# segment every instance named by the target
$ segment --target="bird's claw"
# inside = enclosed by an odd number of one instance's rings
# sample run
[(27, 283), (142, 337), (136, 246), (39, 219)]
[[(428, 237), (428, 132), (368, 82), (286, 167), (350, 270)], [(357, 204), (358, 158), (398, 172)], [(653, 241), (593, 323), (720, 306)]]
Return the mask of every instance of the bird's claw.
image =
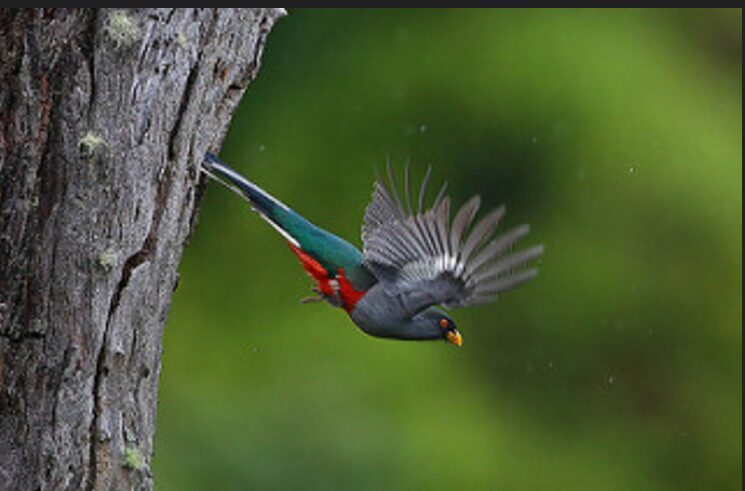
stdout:
[(300, 303), (303, 304), (314, 303), (319, 302), (323, 300), (323, 298), (318, 296), (309, 296), (300, 299)]
[(324, 300), (324, 297), (318, 288), (314, 287), (313, 286), (312, 291), (314, 295), (302, 298), (300, 301), (301, 304), (315, 303)]

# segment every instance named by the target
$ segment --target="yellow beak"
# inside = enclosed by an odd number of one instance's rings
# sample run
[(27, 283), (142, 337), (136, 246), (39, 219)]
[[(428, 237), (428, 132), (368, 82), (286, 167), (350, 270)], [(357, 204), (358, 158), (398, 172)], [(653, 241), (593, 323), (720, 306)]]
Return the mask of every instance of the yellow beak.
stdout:
[(462, 344), (462, 337), (460, 333), (456, 330), (451, 330), (453, 331), (448, 331), (446, 335), (448, 341), (453, 344), (459, 346), (463, 345)]

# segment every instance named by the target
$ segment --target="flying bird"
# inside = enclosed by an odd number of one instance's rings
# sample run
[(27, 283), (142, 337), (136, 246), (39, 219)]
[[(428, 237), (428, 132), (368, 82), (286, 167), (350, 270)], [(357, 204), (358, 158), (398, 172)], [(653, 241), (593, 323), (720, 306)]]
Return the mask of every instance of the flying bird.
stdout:
[(519, 226), (502, 234), (494, 233), (505, 212), (504, 206), (497, 208), (473, 223), (480, 205), (480, 196), (474, 196), (459, 209), (451, 222), (449, 198), (444, 184), (430, 206), (425, 208), (427, 189), (431, 174), (429, 167), (420, 185), (415, 208), (412, 203), (409, 169), (406, 165), (402, 197), (389, 165), (386, 179), (377, 178), (373, 186), (372, 200), (366, 209), (362, 229), (362, 251), (350, 243), (315, 225), (222, 162), (217, 156), (207, 153), (202, 170), (249, 201), (253, 209), (285, 238), (307, 273), (315, 282), (315, 296), (304, 301), (325, 300), (333, 306), (343, 308), (361, 330), (372, 336), (406, 340), (427, 340), (444, 339), (460, 347), (462, 339), (454, 320), (439, 307), (454, 308), (494, 301), (497, 295), (535, 277), (538, 271), (530, 264), (543, 253), (543, 245), (537, 245), (515, 252), (512, 246), (529, 233), (529, 225)]

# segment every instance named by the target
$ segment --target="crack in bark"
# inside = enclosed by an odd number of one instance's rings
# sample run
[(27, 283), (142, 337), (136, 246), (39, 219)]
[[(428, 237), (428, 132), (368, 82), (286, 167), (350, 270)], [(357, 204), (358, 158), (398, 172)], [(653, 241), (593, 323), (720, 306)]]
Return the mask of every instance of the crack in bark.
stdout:
[(181, 126), (183, 118), (189, 105), (189, 102), (199, 71), (201, 59), (201, 54), (200, 54), (191, 70), (190, 70), (175, 119), (174, 124), (169, 135), (168, 144), (168, 159), (171, 161), (175, 160), (177, 152), (176, 149), (176, 142)]
[(0, 331), (0, 338), (7, 339), (11, 343), (15, 344), (19, 344), (26, 340), (38, 340), (44, 338), (44, 333), (40, 332), (30, 331), (25, 331), (16, 334), (11, 332)]
[(86, 42), (83, 45), (89, 44), (90, 53), (85, 55), (85, 65), (88, 69), (89, 73), (89, 88), (87, 114), (88, 120), (90, 120), (94, 106), (96, 91), (96, 85), (95, 68), (96, 64), (95, 57), (95, 51), (93, 47), (95, 44), (96, 32), (96, 28), (98, 21), (98, 9), (94, 9), (88, 30), (83, 38)]
[(138, 251), (130, 256), (124, 263), (120, 279), (112, 295), (105, 325), (101, 346), (97, 356), (93, 387), (93, 415), (89, 431), (90, 443), (89, 465), (91, 477), (88, 488), (91, 491), (95, 488), (97, 476), (96, 468), (98, 464), (97, 453), (100, 437), (98, 425), (102, 410), (101, 401), (101, 385), (103, 378), (109, 374), (105, 363), (111, 328), (112, 319), (120, 303), (122, 294), (128, 285), (132, 274), (135, 269), (150, 259), (156, 250), (158, 242), (158, 232), (163, 214), (166, 208), (168, 193), (171, 187), (172, 173), (171, 166), (166, 164), (157, 188), (153, 213), (147, 237)]
[(108, 375), (108, 370), (105, 363), (111, 328), (112, 318), (119, 305), (122, 293), (129, 283), (133, 271), (147, 260), (155, 248), (157, 239), (155, 231), (157, 227), (153, 223), (146, 239), (141, 248), (127, 259), (123, 267), (121, 277), (115, 289), (111, 299), (101, 345), (97, 357), (93, 387), (93, 415), (89, 431), (90, 437), (90, 452), (89, 456), (90, 478), (88, 490), (92, 491), (95, 487), (97, 476), (97, 453), (100, 437), (98, 425), (102, 410), (101, 401), (102, 397), (101, 390), (102, 379)]
[(100, 391), (101, 379), (104, 375), (104, 367), (103, 367), (105, 352), (105, 347), (108, 335), (108, 326), (102, 341), (102, 345), (98, 353), (95, 369), (93, 388), (93, 395), (94, 399), (93, 410), (93, 415), (89, 431), (89, 463), (88, 461), (89, 470), (88, 475), (89, 479), (87, 489), (89, 491), (93, 491), (98, 477), (97, 468), (97, 447), (98, 433), (97, 426), (100, 413)]

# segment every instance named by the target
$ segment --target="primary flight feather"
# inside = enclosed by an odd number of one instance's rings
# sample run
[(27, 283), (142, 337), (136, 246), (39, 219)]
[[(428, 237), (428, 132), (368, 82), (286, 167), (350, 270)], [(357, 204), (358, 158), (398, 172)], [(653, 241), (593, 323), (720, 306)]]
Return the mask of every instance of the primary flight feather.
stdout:
[(203, 165), (203, 171), (247, 199), (255, 211), (285, 237), (306, 271), (316, 283), (317, 297), (345, 310), (360, 329), (373, 336), (411, 340), (444, 339), (461, 346), (462, 338), (451, 318), (437, 307), (455, 308), (494, 301), (497, 295), (535, 277), (538, 271), (530, 264), (543, 253), (543, 245), (537, 245), (513, 252), (514, 245), (530, 232), (526, 224), (499, 235), (496, 230), (505, 212), (505, 207), (498, 207), (474, 223), (480, 204), (480, 197), (474, 196), (459, 209), (451, 221), (450, 201), (444, 184), (429, 208), (424, 208), (431, 169), (427, 170), (416, 197), (417, 207), (413, 208), (409, 167), (405, 169), (403, 195), (399, 190), (389, 165), (386, 179), (377, 178), (373, 186), (372, 200), (366, 209), (362, 229), (363, 250), (313, 224), (231, 168), (214, 155), (207, 153)]

